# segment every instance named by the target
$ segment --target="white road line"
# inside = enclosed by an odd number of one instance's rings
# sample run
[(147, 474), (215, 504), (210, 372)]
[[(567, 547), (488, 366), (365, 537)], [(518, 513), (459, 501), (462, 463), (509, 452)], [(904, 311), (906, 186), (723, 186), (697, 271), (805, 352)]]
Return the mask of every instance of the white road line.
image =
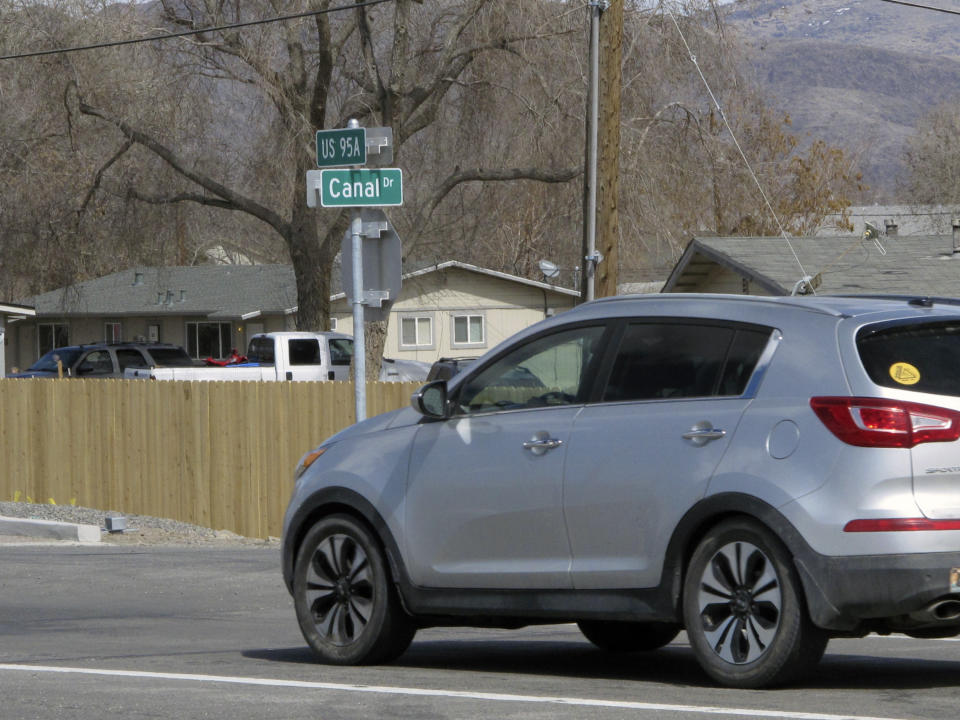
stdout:
[(780, 718), (788, 720), (899, 720), (895, 718), (741, 708), (623, 701), (566, 697), (558, 697), (384, 686), (374, 686), (245, 677), (134, 671), (15, 664), (0, 664), (0, 671), (65, 674), (210, 683), (324, 690), (342, 692), (367, 693), (504, 702), (553, 704), (586, 707), (595, 707), (695, 714), (719, 715), (758, 718)]
[(931, 641), (948, 642), (960, 642), (960, 637), (932, 638), (915, 638), (901, 634), (893, 634), (889, 635), (869, 635), (865, 638), (860, 639), (887, 640), (895, 640), (915, 642), (927, 642)]

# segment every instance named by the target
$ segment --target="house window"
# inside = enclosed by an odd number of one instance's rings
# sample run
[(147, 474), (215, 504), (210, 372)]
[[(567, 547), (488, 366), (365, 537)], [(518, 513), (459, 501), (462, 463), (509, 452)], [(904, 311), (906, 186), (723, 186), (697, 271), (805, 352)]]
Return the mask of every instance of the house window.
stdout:
[(191, 357), (199, 359), (209, 357), (218, 358), (227, 357), (231, 349), (231, 323), (203, 322), (186, 322), (187, 350)]
[(336, 331), (337, 329), (337, 318), (335, 317), (330, 317), (330, 331)]
[(430, 348), (433, 344), (433, 335), (432, 328), (433, 320), (432, 316), (407, 316), (401, 318), (401, 331), (400, 342), (401, 348)]
[(120, 322), (105, 322), (105, 331), (104, 338), (106, 342), (122, 342), (122, 330)]
[(464, 345), (479, 346), (485, 343), (484, 315), (457, 315), (453, 317), (453, 346), (459, 346)]
[(69, 344), (69, 333), (67, 324), (63, 323), (42, 323), (38, 325), (38, 355), (42, 356), (46, 353), (55, 348), (63, 347)]

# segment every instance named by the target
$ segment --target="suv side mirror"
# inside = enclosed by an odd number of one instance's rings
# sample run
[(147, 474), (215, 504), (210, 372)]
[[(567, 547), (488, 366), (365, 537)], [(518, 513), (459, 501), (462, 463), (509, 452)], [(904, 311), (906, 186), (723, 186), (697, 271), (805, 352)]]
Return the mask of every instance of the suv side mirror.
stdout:
[(438, 380), (420, 387), (411, 397), (411, 404), (413, 408), (426, 417), (433, 419), (445, 419), (449, 417), (446, 380)]

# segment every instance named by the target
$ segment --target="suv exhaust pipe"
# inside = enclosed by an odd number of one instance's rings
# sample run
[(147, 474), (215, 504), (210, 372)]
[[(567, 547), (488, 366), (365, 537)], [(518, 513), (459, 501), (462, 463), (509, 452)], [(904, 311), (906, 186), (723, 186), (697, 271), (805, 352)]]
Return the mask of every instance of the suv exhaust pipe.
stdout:
[(929, 608), (936, 618), (942, 620), (955, 620), (960, 618), (960, 600), (949, 599), (933, 603)]
[(935, 601), (924, 608), (909, 615), (910, 619), (920, 622), (925, 623), (948, 622), (960, 619), (960, 599), (954, 599), (944, 599)]

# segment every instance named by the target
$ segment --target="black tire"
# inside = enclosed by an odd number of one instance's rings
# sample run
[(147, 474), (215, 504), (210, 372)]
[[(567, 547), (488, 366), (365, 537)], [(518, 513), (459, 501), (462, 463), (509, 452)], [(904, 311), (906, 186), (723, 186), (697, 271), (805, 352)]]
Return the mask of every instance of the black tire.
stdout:
[(322, 519), (309, 530), (297, 554), (294, 576), (294, 600), (297, 617), (304, 637), (323, 663), (342, 665), (371, 664), (387, 662), (400, 656), (412, 641), (417, 627), (400, 605), (383, 553), (377, 540), (364, 524), (347, 515), (334, 515)]
[(829, 638), (827, 633), (813, 625), (806, 610), (801, 585), (789, 553), (773, 534), (758, 523), (747, 519), (726, 521), (709, 531), (692, 555), (684, 582), (683, 613), (688, 636), (698, 662), (712, 678), (723, 685), (742, 688), (757, 688), (784, 684), (795, 679), (814, 666), (822, 656)]
[(597, 647), (603, 650), (616, 653), (653, 651), (670, 643), (680, 631), (680, 627), (675, 624), (659, 622), (640, 622), (594, 621), (578, 621), (578, 627), (586, 638)]

